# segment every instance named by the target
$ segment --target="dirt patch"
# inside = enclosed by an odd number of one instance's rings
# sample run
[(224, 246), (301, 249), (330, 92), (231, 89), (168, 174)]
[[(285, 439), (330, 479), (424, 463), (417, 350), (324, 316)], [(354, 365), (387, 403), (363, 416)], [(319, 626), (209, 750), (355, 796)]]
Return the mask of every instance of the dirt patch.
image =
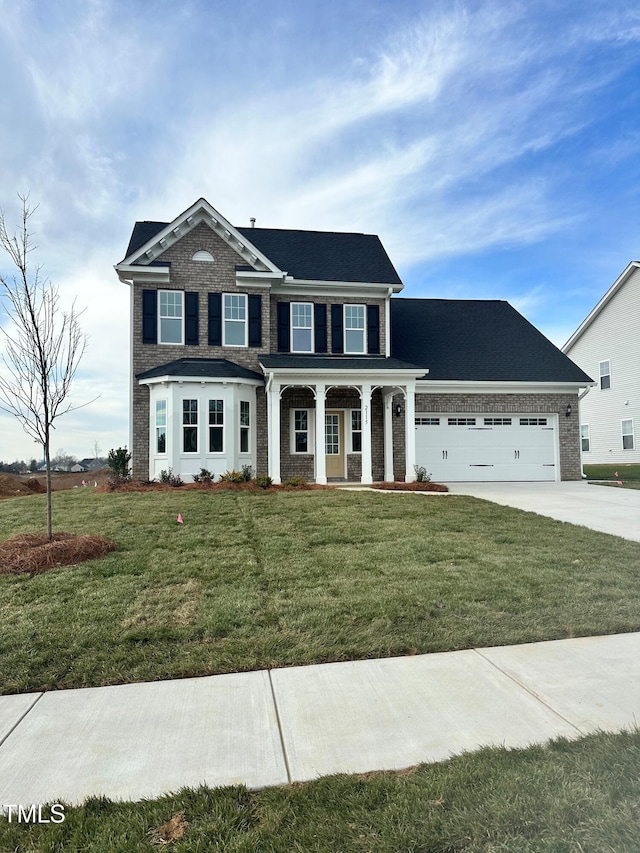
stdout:
[(22, 479), (10, 474), (0, 474), (0, 498), (9, 497), (13, 497), (31, 494), (40, 494), (46, 492), (46, 488), (40, 480), (32, 477)]
[(54, 533), (52, 542), (49, 542), (46, 534), (23, 534), (14, 535), (0, 544), (0, 573), (7, 574), (40, 573), (55, 567), (73, 565), (103, 556), (117, 548), (116, 543), (98, 536), (80, 535), (68, 533)]
[(383, 490), (410, 491), (435, 492), (449, 492), (448, 488), (445, 485), (432, 482), (415, 482), (409, 483), (395, 482), (376, 483), (371, 488)]
[(151, 844), (163, 846), (174, 843), (182, 838), (189, 827), (189, 823), (185, 819), (185, 815), (183, 811), (173, 815), (171, 819), (156, 829), (149, 830), (148, 834)]

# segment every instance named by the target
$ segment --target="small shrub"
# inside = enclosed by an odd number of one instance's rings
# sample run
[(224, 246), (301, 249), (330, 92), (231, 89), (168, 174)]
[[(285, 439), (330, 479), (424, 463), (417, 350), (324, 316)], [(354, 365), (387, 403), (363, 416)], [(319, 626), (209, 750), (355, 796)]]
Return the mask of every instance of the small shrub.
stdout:
[(131, 454), (126, 447), (115, 449), (109, 450), (107, 463), (111, 473), (111, 477), (116, 483), (125, 482), (131, 479), (130, 464), (131, 458)]
[(272, 486), (272, 478), (267, 475), (257, 475), (254, 481), (256, 485), (262, 489), (266, 489)]
[(414, 469), (416, 476), (417, 482), (430, 482), (431, 478), (431, 474), (427, 472), (426, 468), (423, 466), (414, 465)]
[(214, 481), (215, 475), (214, 473), (205, 468), (201, 468), (199, 473), (193, 475), (193, 481), (197, 483), (210, 484)]
[(253, 469), (251, 465), (243, 465), (242, 468), (242, 477), (244, 482), (250, 482), (253, 478)]
[(284, 481), (285, 486), (293, 487), (298, 486), (305, 485), (307, 481), (304, 477), (291, 477)]
[(124, 484), (130, 480), (130, 475), (124, 475), (120, 473), (112, 473), (107, 482), (107, 486), (110, 491), (114, 491)]
[(178, 487), (184, 484), (182, 480), (179, 475), (173, 473), (172, 468), (169, 468), (168, 471), (162, 470), (159, 475), (159, 482), (163, 484), (167, 484), (173, 487)]
[(241, 483), (246, 482), (245, 478), (242, 471), (231, 470), (227, 471), (220, 475), (220, 482), (237, 483)]

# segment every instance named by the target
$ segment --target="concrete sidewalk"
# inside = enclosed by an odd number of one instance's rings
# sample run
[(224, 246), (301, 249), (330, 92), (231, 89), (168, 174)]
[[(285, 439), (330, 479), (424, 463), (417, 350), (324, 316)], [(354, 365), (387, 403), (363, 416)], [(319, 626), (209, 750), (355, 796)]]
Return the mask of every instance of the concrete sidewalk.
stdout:
[(404, 768), (422, 762), (432, 762), (485, 745), (523, 746), (563, 735), (573, 739), (598, 729), (613, 731), (635, 726), (640, 717), (640, 633), (406, 657), (329, 664), (171, 681), (0, 697), (0, 805), (57, 802), (79, 803), (92, 794), (127, 800), (156, 797), (185, 786), (243, 784), (253, 788), (313, 779), (321, 775)]
[(451, 494), (468, 495), (543, 515), (555, 519), (640, 542), (640, 490), (627, 489), (590, 484), (585, 481), (567, 481), (558, 483), (516, 482), (451, 483), (447, 485)]

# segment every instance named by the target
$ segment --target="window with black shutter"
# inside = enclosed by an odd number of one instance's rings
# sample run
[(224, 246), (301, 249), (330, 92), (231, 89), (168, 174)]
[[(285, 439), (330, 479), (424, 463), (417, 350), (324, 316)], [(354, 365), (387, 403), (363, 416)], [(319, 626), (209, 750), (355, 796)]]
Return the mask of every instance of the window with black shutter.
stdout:
[(187, 345), (197, 346), (199, 342), (199, 301), (197, 292), (187, 292), (185, 295), (185, 317), (186, 321), (185, 330), (185, 341)]
[(314, 333), (315, 353), (327, 353), (327, 306), (324, 304), (315, 304), (314, 309), (315, 328)]
[(380, 354), (380, 330), (379, 309), (379, 305), (367, 305), (367, 343), (368, 353), (374, 355)]
[(340, 354), (344, 352), (343, 333), (343, 305), (339, 304), (333, 304), (331, 307), (331, 319), (332, 341), (332, 353), (336, 354)]
[(262, 297), (259, 295), (249, 295), (248, 300), (249, 306), (249, 347), (262, 347)]
[(208, 342), (209, 346), (222, 346), (222, 293), (210, 293), (208, 296)]
[(144, 344), (157, 344), (157, 290), (143, 290), (142, 295), (142, 339)]
[(290, 304), (287, 302), (277, 302), (277, 346), (278, 352), (290, 352)]

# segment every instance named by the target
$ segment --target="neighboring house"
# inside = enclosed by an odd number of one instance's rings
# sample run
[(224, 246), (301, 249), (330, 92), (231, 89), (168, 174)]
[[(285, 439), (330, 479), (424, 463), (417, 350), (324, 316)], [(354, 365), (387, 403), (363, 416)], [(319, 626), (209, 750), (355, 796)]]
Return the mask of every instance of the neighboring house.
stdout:
[(404, 287), (377, 236), (233, 226), (202, 198), (171, 222), (137, 222), (124, 259), (115, 268), (121, 280), (131, 285), (131, 445), (134, 478), (154, 478), (169, 468), (185, 478), (205, 467), (217, 474), (246, 465), (278, 482), (297, 475), (316, 482), (415, 480), (415, 465), (424, 466), (435, 480), (555, 480), (580, 478), (580, 445), (577, 414), (578, 390), (591, 380), (506, 302), (395, 298)]
[(80, 463), (76, 463), (70, 468), (71, 473), (86, 473), (89, 469), (82, 464)]
[(580, 422), (583, 463), (640, 463), (640, 261), (632, 261), (617, 279), (563, 347), (563, 351), (579, 366), (596, 379), (595, 385), (587, 390), (580, 400)]
[(95, 471), (100, 470), (107, 467), (107, 460), (102, 458), (90, 457), (92, 458), (84, 458), (78, 463), (87, 471)]

